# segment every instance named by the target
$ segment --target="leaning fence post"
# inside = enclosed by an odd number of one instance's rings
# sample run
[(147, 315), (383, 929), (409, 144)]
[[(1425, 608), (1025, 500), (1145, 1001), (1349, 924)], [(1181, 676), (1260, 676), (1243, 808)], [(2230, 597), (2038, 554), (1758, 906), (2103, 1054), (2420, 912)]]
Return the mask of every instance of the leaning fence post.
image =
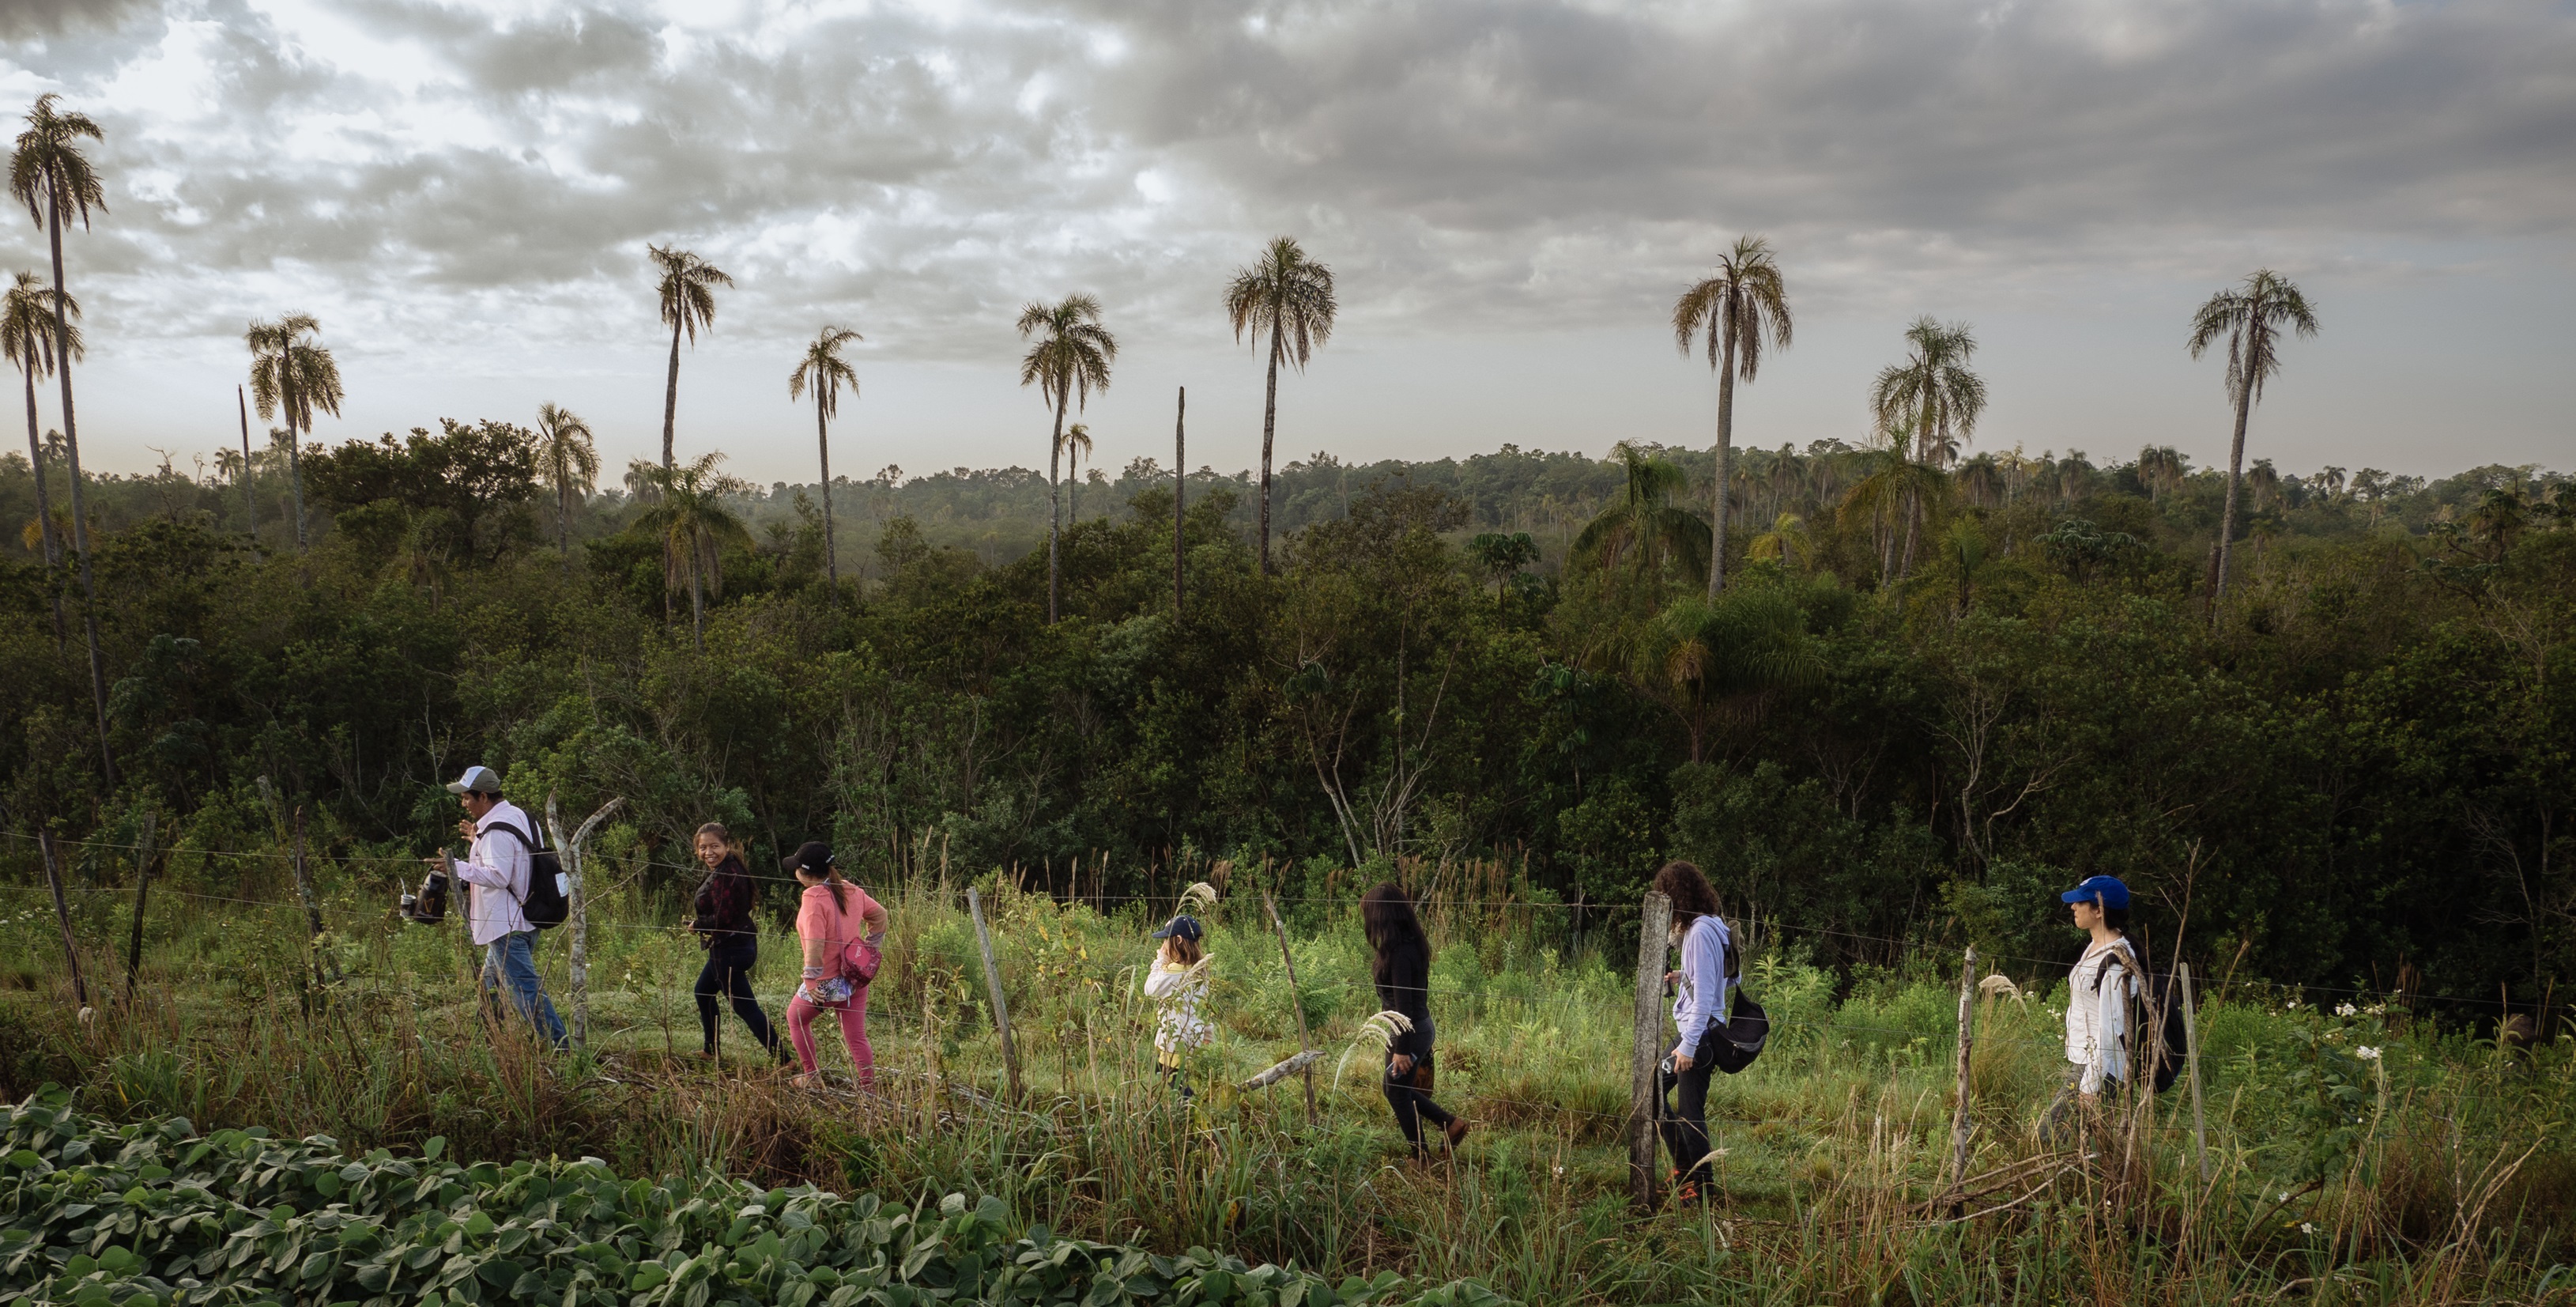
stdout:
[[(1265, 890), (1263, 895), (1265, 907), (1277, 933), (1286, 968), (1300, 1041), (1300, 1054), (1310, 1051), (1312, 1047), (1302, 1003), (1302, 993), (1298, 985), (1288, 938), (1270, 893)], [(1304, 1072), (1306, 1099), (1310, 1129), (1316, 1123), (1317, 1107), (1313, 1067), (1310, 1060)]]
[(971, 917), (977, 933), (978, 943), (1004, 1061), (1009, 1100), (1015, 1104), (1021, 1100), (1021, 1081), (1004, 993), (977, 890), (970, 886), (967, 891)]
[(51, 891), (69, 971), (75, 992), (77, 1008), (85, 1012), (89, 1006), (85, 982), (78, 959), (54, 843), (49, 830), (39, 825), (40, 850)]
[(622, 798), (612, 797), (580, 825), (569, 841), (563, 837), (559, 823), (556, 795), (549, 793), (546, 808), (547, 833), (562, 857), (568, 883), (568, 920), (571, 932), (568, 954), (568, 977), (574, 1011), (572, 1039), (576, 1046), (586, 1048), (588, 1007), (587, 982), (587, 901), (582, 852), (585, 843), (596, 827), (622, 804)]
[[(311, 883), (306, 853), (305, 810), (300, 804), (293, 812), (291, 865), (299, 896), (308, 918), (308, 954), (316, 986), (328, 984), (324, 970), (325, 957), (320, 945), (325, 926)], [(336, 979), (339, 969), (334, 961), (331, 966), (331, 978)]]
[(1972, 945), (1965, 951), (1959, 995), (1956, 1071), (1956, 1103), (1954, 1111), (1950, 1165), (1954, 1194), (1966, 1184), (1972, 1125), (1970, 1116), (1971, 1082), (1971, 1062), (1974, 1036), (1975, 952)]
[(147, 810), (136, 860), (138, 875), (126, 979), (126, 1001), (130, 1007), (135, 1001), (149, 887), (155, 855), (154, 845), (158, 811)]
[(1632, 1200), (1641, 1211), (1651, 1211), (1657, 1202), (1654, 1169), (1661, 1143), (1657, 1123), (1661, 1091), (1657, 1068), (1662, 1047), (1662, 994), (1671, 917), (1671, 901), (1664, 893), (1651, 891), (1643, 899), (1636, 971), (1635, 1016), (1632, 1049), (1632, 1110), (1629, 1124)]
[(2196, 1015), (2192, 979), (2187, 962), (2178, 962), (2177, 967), (2185, 1018), (2187, 1072), (2191, 1091), (2196, 1155), (2201, 1176), (2205, 1183), (2210, 1178), (2211, 1172), (2206, 1147), (2206, 1134), (2202, 1083), (2198, 1058)]

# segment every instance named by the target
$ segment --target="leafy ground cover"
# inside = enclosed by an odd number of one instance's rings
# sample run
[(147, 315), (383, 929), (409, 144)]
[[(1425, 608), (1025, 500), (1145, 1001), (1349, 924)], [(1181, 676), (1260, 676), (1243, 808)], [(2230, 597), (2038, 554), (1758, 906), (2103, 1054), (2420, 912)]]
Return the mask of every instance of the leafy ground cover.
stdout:
[(1245, 1307), (1334, 1307), (1403, 1302), (1465, 1306), (1501, 1301), (1473, 1284), (1404, 1293), (1395, 1274), (1330, 1286), (1317, 1276), (1193, 1249), (1173, 1257), (1014, 1228), (1000, 1200), (949, 1194), (930, 1211), (886, 1205), (873, 1194), (847, 1198), (805, 1186), (769, 1190), (712, 1175), (679, 1182), (625, 1181), (596, 1159), (465, 1164), (443, 1159), (443, 1138), (408, 1159), (380, 1149), (352, 1158), (326, 1136), (280, 1141), (255, 1128), (198, 1135), (183, 1117), (111, 1126), (78, 1113), (68, 1092), (47, 1092), (9, 1110), (1, 1137), (7, 1175), (0, 1183), (0, 1276), (20, 1287), (0, 1300), (125, 1306), (279, 1300), (544, 1304), (748, 1304), (910, 1307), (937, 1302), (1241, 1304)]

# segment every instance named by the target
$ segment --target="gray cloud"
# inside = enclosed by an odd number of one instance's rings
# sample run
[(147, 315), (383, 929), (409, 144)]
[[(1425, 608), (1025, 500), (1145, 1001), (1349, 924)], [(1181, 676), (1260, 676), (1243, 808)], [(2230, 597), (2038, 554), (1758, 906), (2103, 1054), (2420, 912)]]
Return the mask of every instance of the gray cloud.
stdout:
[(1737, 10), (1567, 1), (1025, 3), (937, 17), (881, 6), (852, 17), (767, 16), (735, 29), (668, 28), (647, 7), (583, 4), (511, 22), (431, 0), (357, 0), (336, 12), (371, 50), (219, 0), (78, 28), (52, 0), (13, 0), (8, 21), (44, 34), (43, 55), (8, 56), (83, 101), (187, 29), (210, 98), (194, 112), (88, 103), (116, 132), (103, 157), (112, 172), (167, 179), (117, 196), (118, 243), (95, 250), (114, 296), (187, 305), (163, 330), (243, 315), (242, 289), (430, 299), (468, 317), (510, 303), (529, 332), (638, 312), (646, 240), (689, 241), (742, 278), (736, 322), (784, 322), (858, 303), (904, 348), (927, 356), (989, 353), (997, 317), (1024, 297), (1095, 287), (1146, 329), (1203, 329), (1215, 283), (1265, 235), (1294, 230), (1343, 270), (1352, 314), (1398, 330), (1614, 321), (1741, 229), (1769, 231), (1816, 294), (2051, 277), (2073, 267), (2199, 268), (2256, 237), (2311, 260), (2452, 258), (2465, 240), (2563, 240), (2576, 209), (2576, 15), (2563, 5), (2305, 0), (1959, 5), (1835, 0)]

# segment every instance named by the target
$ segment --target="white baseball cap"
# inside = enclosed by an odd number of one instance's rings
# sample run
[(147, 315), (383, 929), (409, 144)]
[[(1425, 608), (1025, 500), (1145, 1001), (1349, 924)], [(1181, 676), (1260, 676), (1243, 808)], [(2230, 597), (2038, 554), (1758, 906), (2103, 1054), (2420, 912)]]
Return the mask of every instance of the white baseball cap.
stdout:
[(444, 787), (452, 794), (460, 795), (471, 792), (487, 795), (498, 795), (501, 791), (501, 779), (499, 775), (487, 767), (478, 765), (468, 768), (458, 780)]

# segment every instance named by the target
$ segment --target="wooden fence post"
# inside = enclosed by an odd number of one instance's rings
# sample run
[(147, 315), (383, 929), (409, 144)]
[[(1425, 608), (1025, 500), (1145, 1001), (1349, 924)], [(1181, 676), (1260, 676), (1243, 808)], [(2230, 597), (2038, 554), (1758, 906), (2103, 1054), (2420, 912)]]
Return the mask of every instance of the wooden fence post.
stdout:
[[(1265, 890), (1263, 895), (1265, 907), (1277, 933), (1290, 984), (1292, 1003), (1300, 1038), (1300, 1054), (1313, 1050), (1302, 1005), (1302, 993), (1298, 984), (1288, 938), (1270, 893)], [(1312, 1062), (1305, 1067), (1305, 1090), (1310, 1129), (1316, 1123), (1317, 1103)]]
[(557, 849), (564, 866), (568, 883), (568, 924), (571, 931), (568, 954), (568, 978), (574, 1012), (572, 1040), (576, 1047), (586, 1048), (588, 1008), (587, 979), (587, 899), (582, 849), (595, 828), (622, 804), (622, 798), (612, 797), (588, 818), (568, 840), (563, 836), (558, 819), (557, 797), (550, 793), (545, 807), (549, 838)]
[(1671, 901), (1665, 894), (1651, 891), (1644, 895), (1636, 969), (1635, 1016), (1632, 1049), (1632, 1105), (1630, 1135), (1632, 1201), (1641, 1212), (1652, 1212), (1657, 1200), (1654, 1170), (1661, 1144), (1659, 1128), (1661, 1090), (1658, 1067), (1664, 1044), (1662, 1002), (1671, 917)]
[[(1021, 1099), (1021, 1080), (1005, 997), (977, 890), (970, 886), (967, 891), (971, 917), (977, 933), (980, 952), (1004, 1061), (1009, 1101), (1016, 1105)], [(943, 845), (942, 856), (944, 864), (946, 851)]]
[(135, 1002), (149, 888), (155, 856), (155, 837), (157, 822), (157, 810), (147, 810), (136, 861), (138, 875), (126, 979), (126, 1000), (129, 1007)]
[(2196, 1016), (2192, 978), (2187, 962), (2178, 962), (2177, 969), (2186, 1020), (2186, 1047), (2187, 1069), (2191, 1091), (2196, 1155), (2201, 1176), (2204, 1182), (2210, 1179), (2211, 1171), (2206, 1149), (2206, 1137), (2202, 1082), (2199, 1065)]
[(1952, 1127), (1951, 1155), (1949, 1162), (1954, 1194), (1966, 1183), (1972, 1130), (1970, 1111), (1971, 1089), (1971, 1063), (1974, 1035), (1975, 951), (1972, 945), (1965, 951), (1959, 997), (1956, 1072), (1956, 1102)]
[(49, 830), (39, 825), (40, 851), (46, 871), (78, 1008), (85, 1012), (89, 1006), (85, 982), (77, 955), (66, 899), (54, 843)]

